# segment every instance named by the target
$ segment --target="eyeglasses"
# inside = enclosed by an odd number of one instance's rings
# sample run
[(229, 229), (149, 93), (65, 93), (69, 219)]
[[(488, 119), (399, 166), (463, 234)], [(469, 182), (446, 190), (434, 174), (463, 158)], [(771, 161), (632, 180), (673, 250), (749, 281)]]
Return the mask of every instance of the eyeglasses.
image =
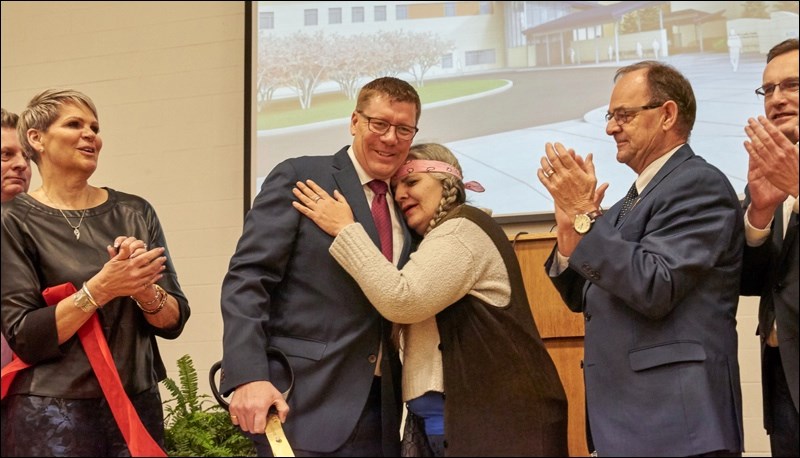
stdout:
[(795, 77), (791, 78), (788, 78), (776, 84), (770, 83), (762, 86), (755, 90), (756, 94), (767, 99), (773, 95), (776, 88), (779, 86), (782, 92), (797, 92), (800, 85), (800, 79)]
[(419, 129), (415, 127), (404, 125), (393, 124), (381, 119), (368, 116), (358, 109), (356, 112), (365, 118), (368, 124), (369, 130), (376, 134), (383, 135), (387, 133), (391, 127), (395, 127), (395, 133), (398, 139), (406, 141), (413, 139)]
[(629, 108), (620, 108), (613, 112), (607, 112), (605, 116), (606, 123), (614, 119), (617, 125), (623, 125), (631, 121), (639, 112), (661, 107), (664, 103), (653, 103), (648, 105)]

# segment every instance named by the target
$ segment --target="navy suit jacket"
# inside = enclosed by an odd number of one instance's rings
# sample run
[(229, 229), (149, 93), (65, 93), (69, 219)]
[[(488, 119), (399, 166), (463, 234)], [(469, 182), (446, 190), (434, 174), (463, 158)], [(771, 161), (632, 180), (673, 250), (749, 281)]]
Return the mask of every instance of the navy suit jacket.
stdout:
[[(790, 221), (784, 237), (783, 230), (783, 206), (779, 205), (775, 213), (770, 239), (758, 247), (745, 246), (742, 279), (742, 295), (761, 295), (759, 307), (759, 328), (757, 332), (761, 337), (762, 353), (764, 349), (767, 329), (774, 320), (777, 324), (780, 355), (783, 369), (795, 409), (798, 410), (798, 392), (800, 381), (798, 374), (798, 364), (800, 360), (798, 334), (798, 306), (800, 282), (800, 275), (798, 271), (800, 264), (800, 248), (797, 219)], [(764, 424), (767, 431), (773, 432), (772, 410), (768, 406), (771, 396), (769, 383), (762, 383), (764, 406)], [(762, 380), (767, 380), (766, 375), (769, 370), (765, 365), (766, 360), (762, 357)], [(745, 209), (749, 204), (749, 193), (746, 189)]]
[[(373, 380), (379, 347), (383, 341), (382, 379), (384, 438), (385, 456), (398, 456), (401, 404), (398, 354), (387, 340), (391, 326), (370, 304), (358, 285), (332, 257), (328, 251), (333, 239), (292, 206), (295, 182), (311, 179), (331, 194), (337, 188), (351, 205), (356, 221), (360, 222), (379, 247), (379, 237), (363, 189), (346, 147), (332, 156), (302, 157), (283, 161), (269, 174), (245, 219), (244, 228), (223, 283), (221, 305), (224, 323), (222, 393), (228, 393), (242, 384), (258, 380), (270, 380), (280, 390), (286, 389), (285, 373), (275, 361), (270, 362), (264, 351), (268, 346), (277, 347), (287, 355), (296, 377), (294, 391), (289, 401), (291, 410), (284, 427), (292, 448), (316, 452), (331, 452), (339, 448), (350, 436), (366, 402)], [(405, 240), (400, 262), (407, 260), (410, 250), (410, 234), (404, 225)]]
[[(726, 177), (685, 145), (670, 158), (642, 192), (638, 201), (623, 220), (615, 225), (621, 206), (621, 200), (600, 216), (569, 258), (569, 268), (552, 280), (571, 310), (585, 314), (584, 375), (590, 428), (594, 446), (600, 456), (679, 456), (696, 455), (718, 450), (743, 451), (743, 436), (740, 381), (737, 353), (736, 317), (743, 246), (743, 214), (737, 196)], [(545, 265), (549, 272), (555, 258), (552, 254)]]

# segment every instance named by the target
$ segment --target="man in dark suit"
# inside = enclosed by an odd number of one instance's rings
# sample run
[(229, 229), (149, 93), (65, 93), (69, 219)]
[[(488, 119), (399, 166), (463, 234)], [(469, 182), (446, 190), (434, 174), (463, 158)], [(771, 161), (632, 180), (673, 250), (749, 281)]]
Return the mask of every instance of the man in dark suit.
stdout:
[(608, 185), (598, 186), (591, 154), (584, 158), (560, 144), (548, 144), (537, 176), (554, 198), (557, 226), (557, 245), (544, 267), (569, 308), (585, 316), (585, 351), (583, 360), (590, 445), (599, 456), (740, 456), (743, 449), (742, 407), (737, 347), (736, 317), (743, 245), (743, 215), (737, 196), (724, 174), (694, 153), (687, 143), (695, 120), (696, 102), (691, 85), (675, 68), (659, 62), (646, 61), (618, 69), (609, 105), (606, 131), (617, 143), (617, 160), (629, 166), (638, 176), (627, 197), (603, 213), (599, 204)]
[(798, 211), (798, 82), (799, 54), (798, 39), (788, 39), (773, 47), (768, 54), (762, 85), (756, 92), (763, 98), (766, 116), (749, 119), (745, 130), (750, 140), (744, 143), (750, 156), (745, 205), (745, 226), (746, 242), (742, 278), (742, 295), (760, 295), (758, 335), (761, 341), (762, 381), (764, 426), (770, 438), (772, 456), (800, 456), (800, 423), (798, 419), (798, 364), (799, 356), (798, 330), (799, 276)]
[[(406, 160), (420, 115), (420, 97), (411, 85), (396, 78), (386, 77), (374, 80), (362, 88), (349, 124), (353, 142), (332, 156), (300, 157), (282, 162), (270, 173), (245, 220), (243, 232), (223, 283), (221, 302), (224, 324), (222, 393), (234, 392), (229, 406), (232, 422), (253, 435), (260, 456), (270, 454), (263, 438), (268, 409), (274, 405), (284, 423), (287, 438), (298, 456), (398, 456), (401, 407), (398, 351), (389, 341), (391, 326), (370, 304), (358, 285), (328, 253), (332, 238), (292, 207), (292, 190), (298, 181), (313, 180), (332, 194), (336, 188), (352, 205), (355, 219), (363, 225), (379, 247), (382, 243), (369, 206), (373, 198), (372, 179), (386, 183)], [(388, 256), (402, 266), (410, 252), (410, 234), (390, 194), (385, 195), (391, 209), (391, 244)], [(286, 388), (284, 370), (264, 353), (267, 347), (276, 347), (288, 357), (295, 376), (294, 392), (287, 403), (279, 390)]]
[[(31, 181), (32, 171), (30, 165), (31, 159), (22, 147), (17, 133), (18, 115), (7, 111), (3, 107), (0, 118), (2, 135), (1, 139), (2, 155), (2, 162), (0, 162), (0, 202), (7, 202), (13, 199), (19, 193), (27, 192)], [(6, 444), (11, 442), (6, 440), (6, 430), (8, 423), (6, 419), (6, 403), (4, 402), (0, 408), (2, 409), (0, 425), (0, 456), (9, 456), (10, 450), (6, 452)], [(0, 335), (0, 344), (2, 348), (0, 367), (3, 367), (12, 360), (12, 351), (3, 335)]]

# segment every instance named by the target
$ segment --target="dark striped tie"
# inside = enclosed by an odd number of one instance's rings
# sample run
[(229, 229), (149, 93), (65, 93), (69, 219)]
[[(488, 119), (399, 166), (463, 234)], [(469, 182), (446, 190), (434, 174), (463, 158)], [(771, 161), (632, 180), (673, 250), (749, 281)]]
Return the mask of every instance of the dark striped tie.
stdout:
[(624, 217), (631, 209), (636, 201), (638, 197), (638, 193), (635, 181), (624, 198), (621, 210), (617, 219), (617, 223), (621, 221)]
[(381, 244), (381, 250), (385, 257), (392, 263), (393, 259), (392, 226), (386, 195), (388, 188), (387, 184), (383, 181), (379, 180), (372, 180), (367, 184), (375, 194), (371, 204), (371, 209), (374, 221), (378, 230)]

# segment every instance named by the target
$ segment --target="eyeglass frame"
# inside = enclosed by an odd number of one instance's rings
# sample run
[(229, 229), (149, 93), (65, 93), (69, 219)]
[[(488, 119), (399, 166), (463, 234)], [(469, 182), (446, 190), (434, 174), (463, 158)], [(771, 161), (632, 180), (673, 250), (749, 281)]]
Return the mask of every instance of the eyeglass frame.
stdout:
[[(662, 107), (664, 102), (659, 103), (651, 103), (647, 105), (627, 108), (619, 108), (611, 112), (607, 112), (604, 116), (607, 123), (613, 119), (619, 127), (630, 122), (636, 117), (634, 116), (630, 119), (627, 119), (630, 117), (644, 111)], [(617, 119), (619, 115), (625, 116), (625, 120), (621, 122)]]
[[(754, 91), (756, 95), (765, 98), (765, 99), (770, 97), (773, 95), (776, 88), (780, 87), (782, 92), (797, 92), (800, 87), (800, 78), (796, 77), (789, 77), (777, 83), (769, 83), (762, 86), (758, 88)], [(793, 82), (798, 85), (792, 91), (791, 88), (784, 88), (785, 84)]]
[[(356, 112), (367, 120), (368, 128), (371, 132), (381, 135), (385, 135), (391, 127), (395, 127), (395, 134), (397, 138), (406, 141), (413, 140), (416, 135), (419, 131), (419, 128), (415, 126), (410, 126), (402, 124), (393, 124), (380, 118), (375, 117), (371, 117), (365, 114), (360, 110), (356, 110)], [(403, 138), (400, 133), (399, 128), (412, 129), (413, 131), (409, 138)], [(385, 130), (381, 131), (373, 126), (373, 122), (383, 123), (387, 124)]]

